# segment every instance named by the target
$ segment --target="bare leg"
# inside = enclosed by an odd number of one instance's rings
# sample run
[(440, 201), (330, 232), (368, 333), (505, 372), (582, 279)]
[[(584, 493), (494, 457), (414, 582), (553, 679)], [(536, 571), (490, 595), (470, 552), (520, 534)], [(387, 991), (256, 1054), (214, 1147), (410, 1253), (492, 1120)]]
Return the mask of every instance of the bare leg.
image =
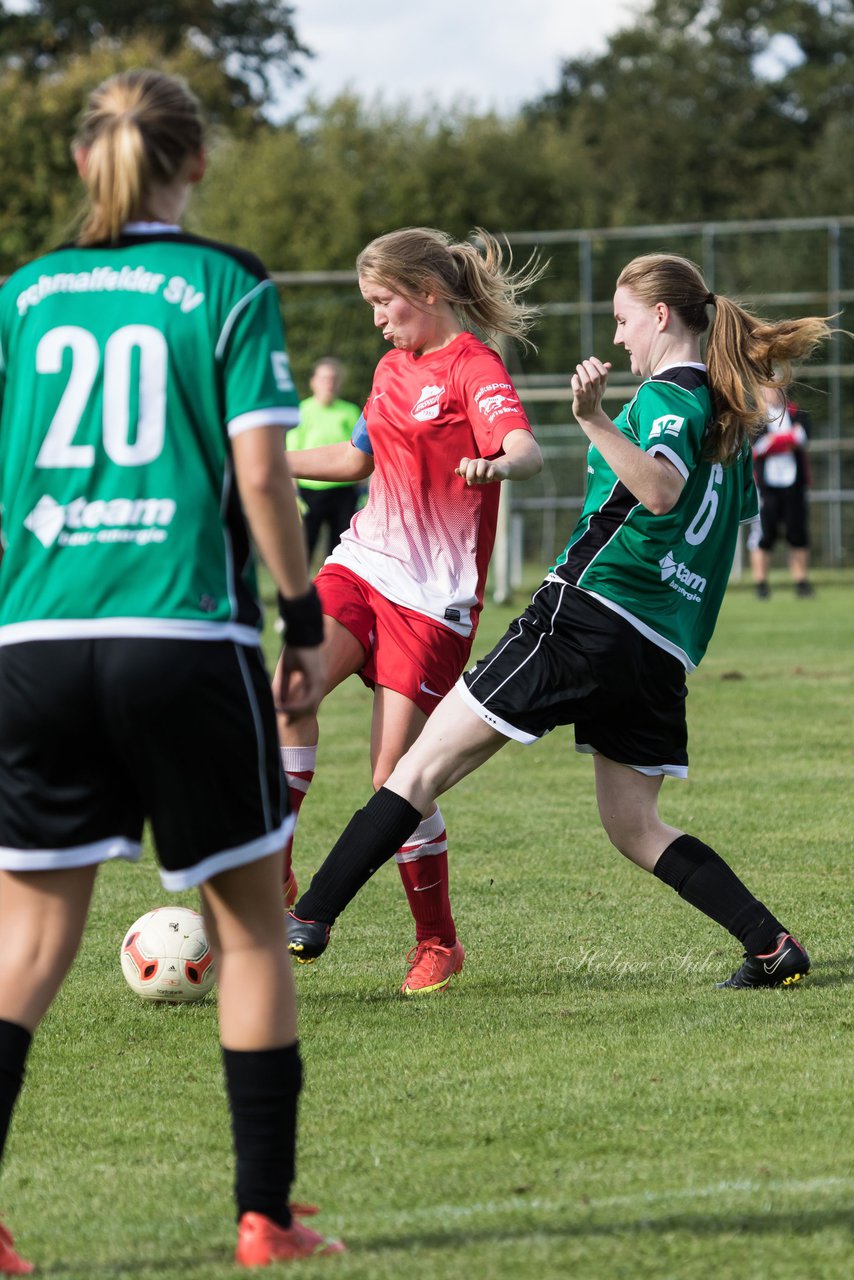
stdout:
[[(597, 798), (603, 824), (611, 841), (625, 856), (669, 885), (687, 902), (725, 928), (742, 943), (747, 953), (759, 955), (772, 951), (785, 930), (782, 924), (746, 887), (714, 850), (700, 840), (662, 822), (658, 814), (657, 801), (662, 777), (650, 777), (598, 755), (595, 760)], [(800, 971), (806, 972), (810, 962), (799, 946), (795, 958)]]
[(380, 686), (375, 690), (371, 729), (371, 758), (374, 790), (384, 784), (396, 765), (418, 738), (428, 720), (426, 714), (410, 699), (393, 690)]
[[(349, 631), (334, 619), (324, 616), (324, 640), (322, 648), (327, 668), (327, 680), (325, 694), (327, 694), (345, 679), (359, 670), (364, 664), (365, 654), (361, 645)], [(281, 714), (277, 716), (280, 743), (283, 747), (316, 745), (318, 740), (318, 724), (316, 715), (288, 719)]]
[(808, 567), (808, 550), (805, 548), (789, 548), (789, 568), (793, 580), (796, 584), (807, 581)]
[(388, 777), (385, 786), (408, 801), (423, 814), (430, 812), (435, 799), (483, 764), (507, 743), (508, 739), (490, 726), (465, 704), (456, 689), (452, 689), (442, 701), (413, 745)]
[(682, 832), (662, 822), (658, 813), (658, 797), (663, 779), (661, 775), (649, 777), (628, 766), (610, 760), (598, 753), (594, 758), (597, 800), (601, 820), (611, 842), (625, 857), (651, 872), (661, 854)]
[(282, 853), (215, 876), (201, 890), (206, 923), (217, 966), (220, 1034), (236, 1161), (235, 1194), (240, 1225), (237, 1259), (253, 1266), (276, 1259), (277, 1239), (286, 1251), (282, 1257), (304, 1256), (293, 1251), (303, 1240), (306, 1255), (322, 1246), (322, 1240), (293, 1221), (288, 1202), (294, 1178), (298, 1105), (302, 1076), (297, 1040), (296, 1003), (280, 896)]
[[(436, 963), (449, 969), (449, 977), (441, 975), (446, 986), (452, 969), (458, 964), (453, 949), (460, 950), (450, 897), (450, 880), (447, 833), (441, 812), (435, 804), (393, 855), (415, 925), (415, 950), (409, 953), (416, 958), (406, 980), (407, 992), (422, 988), (437, 989), (441, 985), (435, 971)], [(373, 782), (376, 790), (382, 786), (395, 765), (417, 738), (427, 720), (427, 715), (410, 699), (388, 688), (378, 687), (375, 694), (372, 733)], [(429, 950), (424, 955), (416, 948), (423, 943)]]
[[(385, 784), (364, 809), (358, 811), (314, 877), (309, 888), (296, 905), (294, 912), (300, 921), (332, 923), (375, 871), (388, 860), (418, 826), (419, 818), (432, 811), (436, 797), (487, 760), (508, 741), (468, 707), (454, 689), (442, 701), (411, 748), (397, 764)], [(320, 954), (328, 939), (328, 929), (318, 951), (315, 941), (311, 940), (310, 958)], [(299, 948), (308, 952), (308, 945)]]
[(246, 1051), (269, 1049), (293, 1044), (296, 1039), (296, 1002), (291, 968), (287, 955), (286, 929), (280, 893), (282, 854), (278, 854), (217, 875), (201, 888), (205, 922), (217, 966), (218, 995), (221, 1038), (224, 1048)]
[[(278, 733), (292, 814), (298, 815), (315, 772), (319, 728), (316, 714), (294, 718), (277, 714)], [(363, 666), (365, 656), (362, 647), (352, 634), (334, 619), (325, 615), (324, 624), (325, 637), (323, 647), (327, 668), (326, 694)], [(284, 897), (287, 905), (293, 905), (298, 895), (297, 882), (292, 867), (293, 834), (285, 849), (283, 868)]]
[(755, 548), (750, 553), (751, 568), (754, 584), (758, 587), (767, 586), (768, 575), (770, 566), (770, 553), (760, 548)]
[(33, 1031), (52, 1002), (76, 955), (84, 929), (98, 868), (94, 865), (55, 871), (23, 872), (0, 871), (0, 1017)]

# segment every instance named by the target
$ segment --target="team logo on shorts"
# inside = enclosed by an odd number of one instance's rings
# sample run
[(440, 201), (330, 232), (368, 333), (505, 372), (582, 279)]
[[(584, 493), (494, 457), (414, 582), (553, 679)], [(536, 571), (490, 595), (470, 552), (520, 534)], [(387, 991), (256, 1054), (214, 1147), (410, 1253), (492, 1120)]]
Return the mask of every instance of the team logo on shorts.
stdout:
[(441, 398), (445, 391), (445, 386), (428, 385), (421, 390), (418, 400), (411, 411), (411, 416), (418, 421), (429, 421), (438, 418), (441, 406)]

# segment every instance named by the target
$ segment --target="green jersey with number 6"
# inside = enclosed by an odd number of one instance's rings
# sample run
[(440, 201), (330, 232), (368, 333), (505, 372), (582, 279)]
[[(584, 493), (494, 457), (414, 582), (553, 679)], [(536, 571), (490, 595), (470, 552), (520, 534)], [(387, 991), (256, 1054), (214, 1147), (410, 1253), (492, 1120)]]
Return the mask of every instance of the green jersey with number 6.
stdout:
[(753, 519), (759, 510), (749, 447), (727, 467), (704, 459), (704, 446), (712, 415), (711, 398), (705, 366), (684, 363), (657, 374), (643, 383), (615, 420), (616, 427), (643, 451), (667, 457), (686, 481), (677, 503), (669, 513), (655, 516), (634, 497), (592, 445), (588, 452), (588, 484), (582, 513), (568, 544), (549, 573), (591, 594), (625, 618), (653, 642), (679, 658), (690, 672), (702, 659), (715, 625), (733, 562), (739, 524)]
[(32, 639), (120, 635), (231, 639), (257, 645), (260, 616), (249, 535), (235, 484), (230, 439), (243, 431), (267, 425), (293, 426), (299, 417), (275, 289), (260, 262), (250, 254), (169, 228), (141, 224), (126, 229), (116, 245), (62, 248), (18, 270), (0, 291), (0, 506), (4, 551), (0, 574), (0, 645)]

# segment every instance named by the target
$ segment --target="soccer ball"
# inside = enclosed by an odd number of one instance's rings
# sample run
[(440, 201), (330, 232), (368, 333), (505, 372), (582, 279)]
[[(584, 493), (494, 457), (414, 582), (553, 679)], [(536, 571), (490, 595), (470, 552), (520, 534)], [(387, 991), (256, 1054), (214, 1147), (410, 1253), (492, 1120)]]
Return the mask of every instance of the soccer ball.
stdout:
[(215, 983), (215, 973), (211, 949), (205, 932), (203, 918), (197, 911), (181, 907), (161, 907), (147, 913), (134, 922), (123, 940), (120, 951), (121, 968), (126, 981), (136, 994), (147, 1000), (171, 1003), (195, 1001), (205, 996)]

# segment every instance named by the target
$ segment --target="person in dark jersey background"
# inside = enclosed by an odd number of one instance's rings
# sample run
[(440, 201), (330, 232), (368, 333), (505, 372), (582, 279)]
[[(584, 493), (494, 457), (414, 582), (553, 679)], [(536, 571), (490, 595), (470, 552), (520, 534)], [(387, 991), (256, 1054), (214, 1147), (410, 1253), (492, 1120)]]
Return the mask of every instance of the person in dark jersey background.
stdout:
[(767, 417), (763, 427), (753, 443), (754, 469), (760, 504), (759, 517), (750, 530), (748, 546), (757, 599), (766, 600), (770, 595), (769, 574), (771, 555), (782, 527), (788, 547), (788, 564), (796, 596), (808, 598), (815, 594), (808, 576), (809, 544), (808, 495), (810, 472), (807, 450), (809, 417), (788, 399), (783, 387), (766, 388)]
[[(197, 100), (182, 82), (151, 69), (118, 74), (93, 91), (72, 148), (89, 203), (77, 241), (17, 270), (0, 292), (0, 495), (4, 551), (0, 574), (0, 1135), (2, 1150), (35, 1028), (53, 1000), (80, 944), (98, 867), (110, 858), (139, 858), (144, 820), (150, 819), (166, 889), (197, 887), (217, 967), (220, 1034), (236, 1158), (237, 1262), (252, 1266), (343, 1249), (295, 1220), (289, 1207), (301, 1073), (294, 996), (280, 896), (283, 848), (293, 825), (279, 759), (274, 703), (260, 651), (261, 608), (257, 597), (250, 531), (280, 591), (286, 641), (280, 670), (302, 677), (285, 698), (283, 677), (274, 690), (283, 718), (315, 708), (323, 687), (322, 618), (309, 575), (282, 435), (298, 413), (276, 294), (263, 265), (249, 253), (181, 232), (180, 221), (191, 188), (205, 172), (204, 129)], [(1, 1228), (0, 1274), (32, 1271)], [(59, 1144), (62, 1118), (52, 1118)]]
[[(468, 328), (475, 327), (492, 344), (501, 335), (523, 339), (537, 314), (522, 298), (541, 270), (535, 263), (511, 272), (496, 238), (479, 230), (482, 249), (432, 228), (411, 227), (389, 233), (371, 242), (356, 259), (360, 290), (387, 342), (393, 347), (378, 364), (364, 413), (350, 443), (288, 454), (293, 474), (299, 478), (371, 479), (368, 503), (354, 518), (316, 578), (326, 622), (327, 689), (356, 673), (374, 690), (371, 755), (374, 786), (380, 786), (462, 670), (468, 658), (482, 604), (487, 570), (494, 542), (501, 481), (532, 477), (543, 466), (540, 451), (501, 356)], [(439, 808), (433, 805), (395, 853), (417, 931), (401, 992), (408, 997), (442, 991), (461, 968), (465, 954), (450, 907), (446, 829)], [(305, 716), (280, 725), (284, 764), (295, 809), (300, 804), (315, 772), (319, 732), (316, 716)], [(290, 948), (299, 960), (300, 901), (289, 924)]]
[[(788, 376), (789, 361), (806, 357), (830, 332), (823, 318), (763, 322), (726, 297), (712, 295), (696, 265), (675, 255), (653, 254), (634, 259), (620, 274), (614, 296), (615, 342), (630, 354), (632, 372), (644, 382), (613, 422), (601, 406), (611, 365), (593, 357), (581, 361), (572, 377), (573, 413), (589, 441), (585, 505), (569, 541), (529, 605), (493, 650), (464, 674), (372, 800), (354, 817), (301, 899), (303, 951), (322, 954), (337, 916), (436, 799), (512, 739), (530, 744), (558, 725), (574, 723), (577, 750), (593, 754), (599, 815), (613, 846), (737, 937), (745, 951), (744, 962), (722, 986), (738, 988), (794, 984), (810, 969), (806, 951), (764, 904), (756, 899), (712, 847), (660, 819), (657, 800), (664, 776), (688, 774), (685, 671), (696, 668), (711, 637), (729, 577), (739, 525), (755, 517), (757, 506), (749, 441), (765, 420), (764, 387)], [(700, 337), (709, 328), (706, 363), (701, 356)]]

